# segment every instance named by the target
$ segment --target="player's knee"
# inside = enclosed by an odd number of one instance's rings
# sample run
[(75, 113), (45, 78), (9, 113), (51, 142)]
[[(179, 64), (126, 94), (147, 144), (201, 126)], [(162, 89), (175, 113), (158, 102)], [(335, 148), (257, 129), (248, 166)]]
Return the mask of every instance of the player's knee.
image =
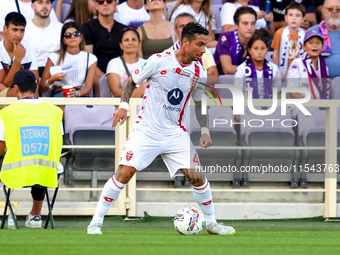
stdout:
[(190, 178), (189, 180), (191, 184), (191, 185), (196, 186), (201, 186), (205, 183), (205, 179), (202, 177), (200, 178)]

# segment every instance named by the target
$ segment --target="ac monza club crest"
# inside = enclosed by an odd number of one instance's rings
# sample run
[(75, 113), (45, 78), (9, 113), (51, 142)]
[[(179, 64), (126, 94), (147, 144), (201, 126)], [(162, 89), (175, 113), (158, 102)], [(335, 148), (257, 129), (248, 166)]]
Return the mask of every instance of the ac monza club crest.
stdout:
[(133, 158), (134, 153), (132, 151), (128, 151), (130, 152), (127, 152), (126, 156), (126, 160), (128, 161), (131, 160), (132, 156)]

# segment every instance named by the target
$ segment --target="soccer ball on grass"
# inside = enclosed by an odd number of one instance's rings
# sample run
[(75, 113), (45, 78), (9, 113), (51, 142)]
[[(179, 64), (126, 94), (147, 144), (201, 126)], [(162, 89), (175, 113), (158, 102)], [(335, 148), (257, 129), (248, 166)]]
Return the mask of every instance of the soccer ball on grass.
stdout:
[(180, 234), (185, 235), (196, 235), (200, 233), (203, 230), (205, 223), (203, 214), (197, 209), (193, 207), (189, 206), (189, 207), (182, 208), (182, 209), (178, 211), (174, 219), (174, 224), (175, 228)]

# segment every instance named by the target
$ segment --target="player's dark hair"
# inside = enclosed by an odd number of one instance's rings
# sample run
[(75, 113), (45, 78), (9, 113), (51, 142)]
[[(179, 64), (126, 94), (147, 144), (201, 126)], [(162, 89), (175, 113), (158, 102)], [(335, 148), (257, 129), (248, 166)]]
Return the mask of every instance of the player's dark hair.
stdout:
[(122, 31), (120, 39), (120, 43), (122, 43), (123, 37), (125, 33), (131, 31), (135, 33), (139, 42), (140, 42), (140, 38), (139, 34), (135, 28), (131, 27), (126, 27), (122, 29)]
[(37, 82), (35, 78), (31, 77), (27, 77), (24, 79), (24, 83), (16, 83), (21, 94), (22, 93), (26, 93), (28, 92), (35, 93), (37, 88)]
[(240, 20), (240, 16), (244, 15), (245, 14), (250, 14), (255, 16), (255, 20), (257, 20), (257, 15), (255, 11), (250, 7), (242, 6), (243, 7), (239, 7), (236, 11), (233, 18), (236, 25), (239, 25)]
[(21, 14), (17, 12), (9, 12), (5, 18), (5, 24), (7, 27), (11, 24), (13, 24), (15, 26), (26, 26), (26, 21), (25, 17)]
[(189, 41), (190, 42), (194, 40), (195, 40), (196, 36), (200, 34), (207, 35), (209, 34), (209, 31), (197, 22), (190, 22), (183, 28), (182, 32), (182, 36), (181, 43), (183, 42), (183, 38), (187, 38)]
[(296, 2), (293, 2), (289, 4), (285, 9), (285, 13), (286, 15), (288, 14), (288, 10), (292, 10), (295, 9), (301, 12), (303, 17), (304, 17), (306, 13), (306, 9), (304, 5)]

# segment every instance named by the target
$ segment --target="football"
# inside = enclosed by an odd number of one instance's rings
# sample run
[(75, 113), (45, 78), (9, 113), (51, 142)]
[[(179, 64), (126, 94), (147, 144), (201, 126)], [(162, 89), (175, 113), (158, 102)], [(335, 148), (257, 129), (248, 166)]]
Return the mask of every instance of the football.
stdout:
[(203, 230), (205, 223), (203, 214), (197, 209), (193, 207), (189, 206), (190, 207), (181, 208), (183, 209), (179, 210), (175, 216), (174, 221), (174, 225), (176, 230), (182, 235), (196, 235), (200, 233)]

